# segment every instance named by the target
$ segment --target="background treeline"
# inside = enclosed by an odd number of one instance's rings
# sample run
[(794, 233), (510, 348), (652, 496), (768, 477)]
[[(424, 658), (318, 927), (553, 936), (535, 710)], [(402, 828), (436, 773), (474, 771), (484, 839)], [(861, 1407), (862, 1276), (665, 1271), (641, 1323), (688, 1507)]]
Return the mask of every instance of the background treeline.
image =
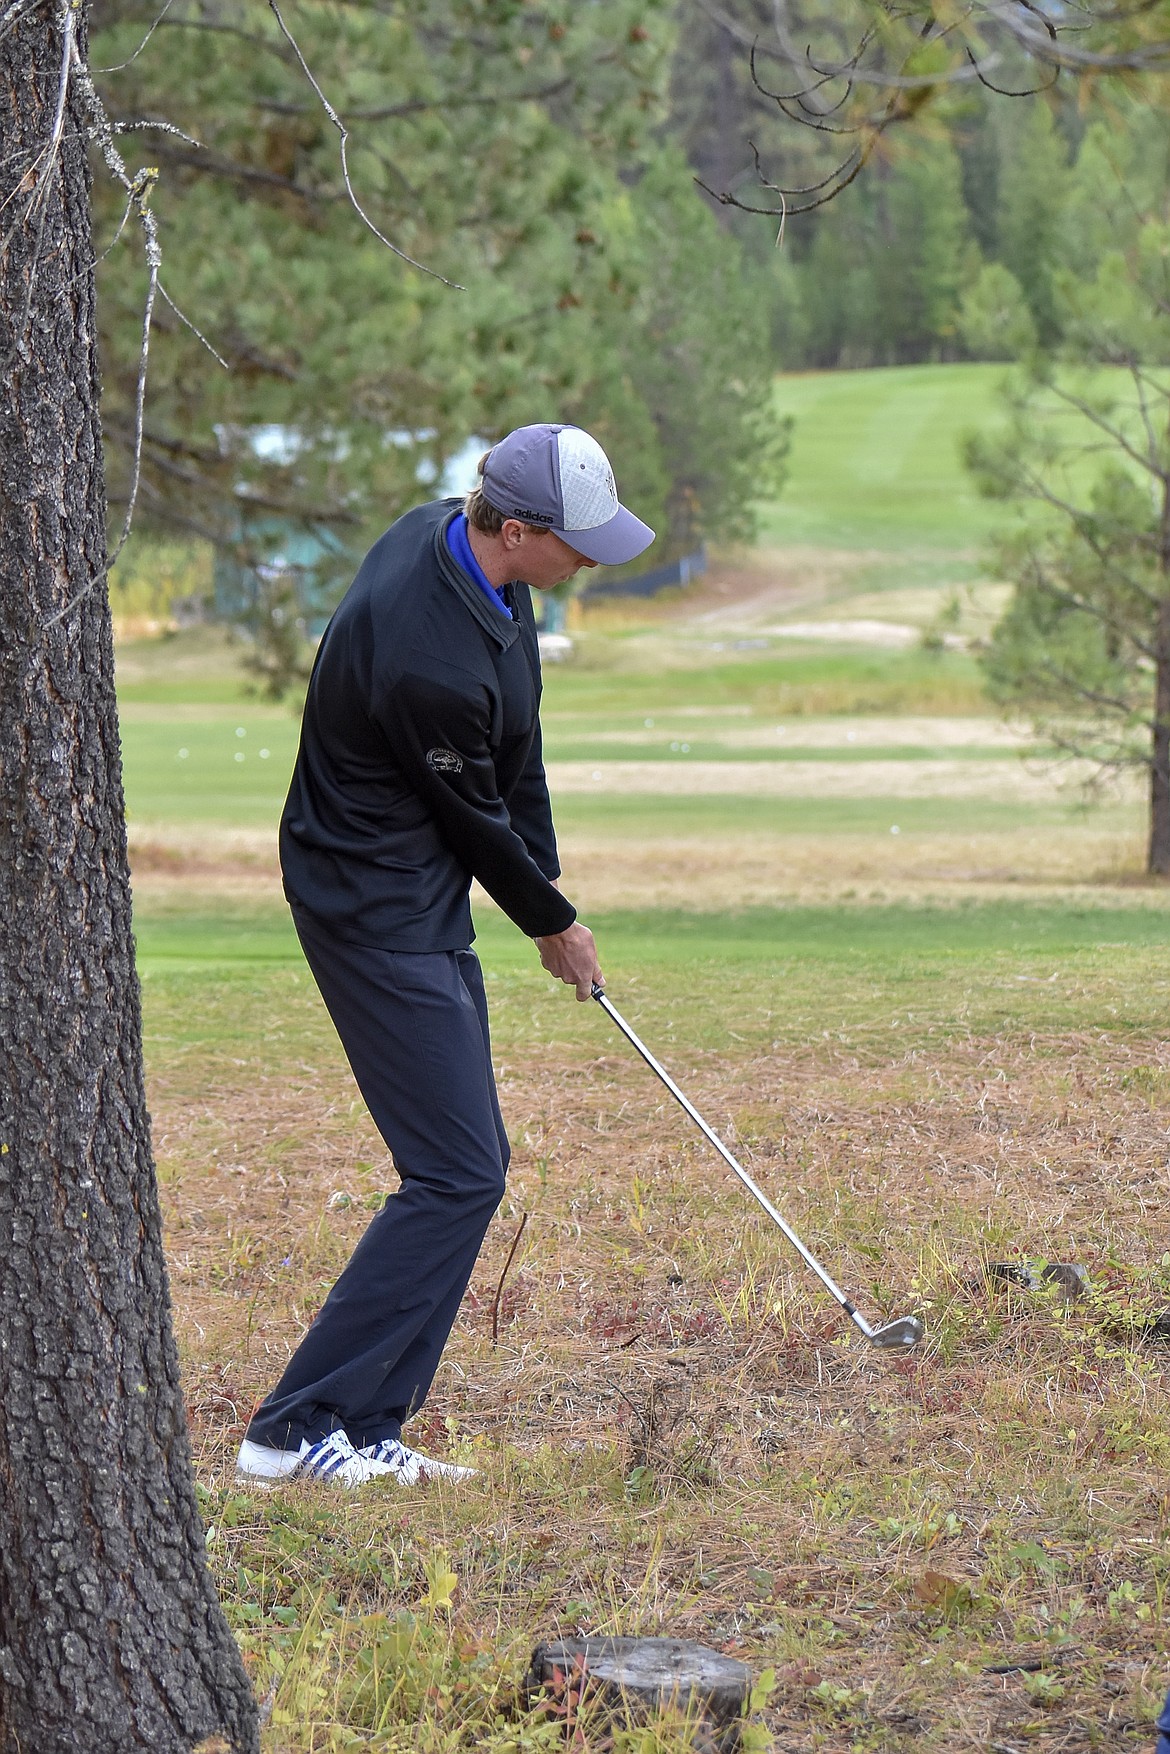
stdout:
[[(850, 368), (959, 359), (1012, 359), (1036, 344), (1053, 351), (1066, 339), (1069, 302), (1060, 291), (1069, 278), (1091, 279), (1116, 245), (1126, 176), (1136, 165), (1147, 205), (1151, 177), (1166, 183), (1166, 130), (1162, 116), (1115, 88), (1097, 93), (1065, 81), (1025, 96), (1004, 96), (973, 81), (929, 96), (929, 104), (912, 125), (892, 132), (854, 182), (824, 206), (787, 224), (781, 252), (773, 249), (774, 224), (723, 208), (724, 223), (765, 276), (759, 292), (769, 305), (771, 354), (777, 369)], [(794, 73), (767, 58), (771, 19), (751, 0), (709, 14), (688, 7), (672, 77), (671, 121), (696, 172), (710, 188), (765, 207), (777, 201), (760, 182), (749, 141), (759, 147), (761, 168), (790, 187), (814, 184), (851, 144), (850, 138), (802, 129), (784, 118), (767, 91), (794, 87)], [(1036, 69), (1022, 65), (1001, 74), (1007, 88), (1024, 92), (1038, 83)], [(749, 61), (756, 43), (756, 81)]]

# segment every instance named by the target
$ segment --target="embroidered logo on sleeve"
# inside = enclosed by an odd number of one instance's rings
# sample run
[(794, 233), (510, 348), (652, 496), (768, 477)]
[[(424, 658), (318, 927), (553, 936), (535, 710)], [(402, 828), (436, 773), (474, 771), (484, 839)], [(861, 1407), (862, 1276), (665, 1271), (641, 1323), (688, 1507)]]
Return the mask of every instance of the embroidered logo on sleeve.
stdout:
[(437, 773), (454, 774), (459, 773), (463, 766), (463, 758), (456, 752), (447, 748), (440, 747), (429, 750), (426, 755), (427, 764)]

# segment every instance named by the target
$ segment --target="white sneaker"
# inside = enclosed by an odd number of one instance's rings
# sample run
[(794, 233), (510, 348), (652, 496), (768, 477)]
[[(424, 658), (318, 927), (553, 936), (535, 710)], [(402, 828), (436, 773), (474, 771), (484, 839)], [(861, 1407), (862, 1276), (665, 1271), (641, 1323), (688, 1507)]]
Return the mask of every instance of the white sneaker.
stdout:
[(402, 1485), (412, 1485), (436, 1478), (458, 1481), (474, 1477), (479, 1470), (429, 1458), (403, 1444), (400, 1440), (384, 1439), (355, 1452), (357, 1456), (391, 1471)]
[(284, 1450), (243, 1441), (237, 1461), (237, 1474), (247, 1479), (272, 1482), (278, 1479), (312, 1480), (340, 1486), (353, 1487), (365, 1485), (379, 1478), (397, 1478), (395, 1468), (374, 1457), (357, 1451), (344, 1431), (337, 1430), (311, 1445), (303, 1440), (298, 1451)]
[(242, 1442), (237, 1458), (237, 1475), (243, 1479), (261, 1481), (273, 1481), (291, 1476), (296, 1470), (302, 1457), (311, 1447), (303, 1440), (298, 1449), (283, 1449), (255, 1443), (246, 1439)]

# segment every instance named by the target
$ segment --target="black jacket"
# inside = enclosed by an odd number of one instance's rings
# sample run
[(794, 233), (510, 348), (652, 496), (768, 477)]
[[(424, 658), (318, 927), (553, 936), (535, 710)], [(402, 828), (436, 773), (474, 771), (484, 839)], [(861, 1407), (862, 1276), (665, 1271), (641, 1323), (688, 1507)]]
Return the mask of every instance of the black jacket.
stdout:
[(298, 756), (281, 824), (280, 848), (285, 891), (290, 901), (348, 941), (403, 951), (465, 949), (473, 939), (468, 889), (474, 876), (525, 934), (539, 936), (560, 932), (574, 922), (575, 910), (548, 880), (560, 874), (539, 736), (540, 664), (529, 588), (510, 584), (504, 593), (516, 619), (504, 617), (451, 557), (444, 531), (460, 502), (448, 500), (422, 506), (399, 519), (371, 549), (324, 634), (309, 685)]

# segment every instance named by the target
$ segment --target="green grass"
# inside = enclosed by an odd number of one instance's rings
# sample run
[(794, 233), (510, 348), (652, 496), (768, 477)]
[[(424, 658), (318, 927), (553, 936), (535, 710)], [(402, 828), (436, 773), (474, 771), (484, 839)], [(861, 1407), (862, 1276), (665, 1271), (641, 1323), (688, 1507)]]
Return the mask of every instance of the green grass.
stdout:
[[(717, 912), (667, 908), (592, 914), (594, 932), (636, 968), (641, 962), (690, 964), (772, 957), (784, 967), (796, 961), (845, 959), (882, 970), (903, 959), (932, 962), (939, 967), (1004, 951), (1010, 956), (1059, 955), (1101, 948), (1170, 951), (1170, 913), (1160, 908), (1112, 908), (1098, 897), (1078, 904), (962, 900), (951, 906), (903, 904), (763, 907)], [(136, 911), (136, 931), (140, 966), (149, 973), (168, 962), (205, 963), (300, 962), (300, 951), (286, 908), (270, 900), (257, 903), (224, 901), (204, 912), (189, 891), (168, 906), (149, 900)], [(531, 944), (494, 908), (483, 908), (477, 920), (479, 954), (491, 971), (512, 973), (533, 963)]]
[(122, 744), (128, 808), (132, 823), (213, 824), (275, 829), (287, 789), (299, 736), (299, 722), (290, 714), (245, 703), (212, 712), (205, 701), (188, 707), (132, 705), (122, 716)]
[[(935, 1037), (950, 1032), (1075, 1028), (1149, 1031), (1158, 1028), (1170, 990), (1170, 914), (1159, 908), (1115, 908), (1097, 899), (1076, 905), (965, 901), (953, 906), (889, 904), (746, 909), (721, 913), (658, 909), (590, 915), (616, 1003), (628, 1002), (686, 1049), (800, 1040), (827, 1030), (845, 1040), (861, 1031), (870, 1054), (904, 1049), (910, 1036)], [(277, 905), (229, 901), (202, 911), (190, 893), (167, 905), (147, 904), (137, 911), (138, 952), (153, 1040), (238, 1044), (232, 1057), (245, 1066), (250, 1028), (264, 1036), (299, 1012), (312, 989), (286, 909)], [(484, 909), (477, 922), (477, 947), (490, 985), (505, 1006), (496, 1019), (497, 1045), (507, 1052), (520, 1047), (537, 1006), (541, 1041), (603, 1040), (607, 1026), (545, 980), (529, 943), (494, 909)]]
[(777, 382), (777, 405), (795, 420), (789, 472), (781, 498), (762, 513), (761, 538), (766, 543), (798, 543), (840, 548), (967, 550), (981, 545), (1003, 520), (1003, 509), (981, 499), (963, 466), (960, 449), (964, 434), (999, 420), (998, 388), (1005, 374), (1001, 366), (970, 364), (889, 368), (853, 372), (786, 375)]
[[(684, 748), (677, 739), (656, 742), (608, 740), (603, 743), (585, 733), (573, 738), (554, 734), (545, 744), (546, 759), (569, 761), (650, 761), (677, 764), (688, 761), (751, 761), (769, 764), (797, 761), (865, 763), (869, 762), (938, 760), (937, 750), (922, 744), (892, 742), (886, 745), (873, 744), (852, 750), (843, 745), (820, 748), (737, 746), (733, 736), (715, 742), (691, 730), (683, 732)], [(986, 747), (971, 744), (962, 748), (960, 760), (1019, 762), (1019, 751), (1007, 746), (990, 744)]]
[[(631, 743), (629, 750), (595, 740), (597, 731), (646, 728), (646, 720), (676, 717), (694, 758), (736, 757), (735, 745), (716, 751), (701, 734), (717, 728), (723, 741), (738, 728), (781, 718), (914, 711), (954, 715), (982, 711), (981, 686), (974, 663), (966, 654), (836, 649), (797, 654), (780, 646), (765, 657), (753, 649), (737, 659), (713, 661), (701, 646), (667, 670), (655, 668), (653, 649), (624, 657), (624, 641), (604, 641), (583, 665), (549, 669), (544, 700), (545, 748), (548, 759), (679, 759), (668, 747)], [(122, 742), (128, 805), (132, 822), (276, 828), (295, 756), (300, 724), (293, 712), (231, 693), (202, 671), (198, 637), (186, 637), (176, 674), (168, 675), (165, 650), (139, 657), (135, 681), (120, 689)], [(687, 714), (731, 708), (734, 717), (708, 725), (687, 721)], [(834, 759), (873, 759), (878, 751), (841, 747)], [(753, 759), (786, 759), (783, 749), (750, 751)], [(917, 759), (922, 746), (882, 752)], [(800, 759), (819, 759), (816, 751), (799, 751)], [(211, 639), (208, 654), (214, 660), (218, 645)]]
[(581, 662), (547, 670), (545, 715), (551, 736), (556, 736), (562, 714), (591, 717), (598, 724), (636, 712), (644, 717), (687, 708), (749, 708), (752, 714), (768, 717), (836, 712), (873, 713), (920, 711), (963, 713), (985, 710), (978, 666), (968, 654), (959, 652), (893, 651), (847, 645), (798, 651), (774, 638), (744, 642), (741, 656), (731, 656), (713, 640), (695, 641), (686, 647), (670, 646), (665, 667), (644, 634), (590, 641), (585, 644)]
[[(891, 550), (902, 581), (934, 582), (942, 573), (950, 583), (972, 576), (981, 546), (1013, 516), (1002, 504), (981, 498), (963, 464), (962, 445), (968, 434), (991, 432), (1006, 419), (1002, 388), (1009, 374), (1005, 366), (967, 363), (783, 375), (776, 384), (777, 406), (795, 421), (789, 475), (780, 498), (762, 509), (761, 536), (765, 543), (803, 543), (835, 549)], [(1063, 461), (1050, 471), (1061, 492), (1081, 495), (1102, 462), (1101, 436), (1078, 412), (1048, 393), (1036, 399), (1036, 415), (1063, 451)], [(1129, 373), (1119, 369), (1074, 374), (1069, 387), (1092, 403), (1110, 405), (1118, 425), (1144, 447), (1144, 426)]]
[(119, 641), (116, 650), (116, 673), (119, 703), (122, 708), (140, 703), (217, 706), (257, 705), (255, 686), (241, 666), (246, 647), (226, 629), (216, 626), (196, 626), (158, 638), (129, 638)]

